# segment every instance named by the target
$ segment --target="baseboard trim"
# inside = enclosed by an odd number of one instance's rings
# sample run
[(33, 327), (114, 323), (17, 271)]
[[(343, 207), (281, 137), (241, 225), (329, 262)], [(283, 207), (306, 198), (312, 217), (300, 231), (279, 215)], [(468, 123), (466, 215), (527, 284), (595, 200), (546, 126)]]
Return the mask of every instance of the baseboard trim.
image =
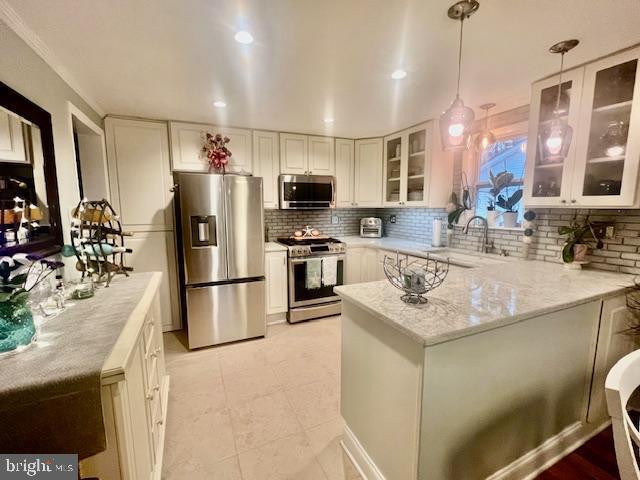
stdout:
[(542, 444), (490, 476), (485, 480), (531, 480), (579, 447), (610, 425), (611, 421), (607, 421), (596, 427), (577, 422), (567, 427), (555, 436), (550, 438)]
[(267, 315), (267, 326), (270, 326), (285, 323), (287, 322), (286, 316), (286, 312), (281, 312), (283, 313), (279, 313)]
[(356, 437), (346, 424), (343, 431), (343, 439), (341, 442), (341, 446), (358, 471), (361, 477), (365, 480), (387, 480), (369, 456)]

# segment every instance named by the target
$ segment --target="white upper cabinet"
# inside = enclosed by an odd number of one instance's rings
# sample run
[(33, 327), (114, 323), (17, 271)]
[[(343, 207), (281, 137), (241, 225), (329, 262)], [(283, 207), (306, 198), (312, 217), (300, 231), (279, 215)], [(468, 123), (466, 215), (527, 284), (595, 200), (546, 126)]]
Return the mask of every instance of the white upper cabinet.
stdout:
[(354, 177), (355, 166), (354, 151), (354, 140), (342, 139), (339, 138), (335, 140), (335, 165), (336, 187), (336, 206), (339, 208), (353, 207), (355, 202), (354, 197), (355, 182)]
[(633, 206), (637, 200), (636, 195), (638, 183), (638, 167), (640, 159), (640, 70), (639, 66), (640, 48), (636, 48), (586, 66), (583, 85), (583, 96), (578, 134), (576, 138), (576, 162), (571, 202), (581, 206), (616, 207)]
[(263, 178), (263, 186), (264, 208), (278, 208), (279, 203), (278, 192), (278, 177), (280, 168), (279, 159), (279, 140), (277, 132), (257, 131), (253, 131), (253, 167), (254, 175)]
[(335, 175), (335, 152), (334, 139), (330, 137), (322, 137), (310, 136), (308, 139), (308, 145), (309, 151), (308, 155), (309, 173), (311, 175)]
[(308, 137), (304, 135), (285, 133), (280, 133), (280, 172), (284, 174), (303, 175), (307, 174), (308, 170)]
[(281, 157), (280, 166), (280, 172), (284, 174), (301, 175), (335, 175), (335, 154), (334, 139), (330, 137), (309, 136), (297, 134), (284, 133), (280, 133), (280, 153)]
[(215, 126), (211, 125), (175, 122), (170, 122), (172, 165), (173, 170), (180, 171), (208, 171), (209, 167), (208, 160), (202, 151), (207, 132), (213, 135), (220, 134), (229, 138), (230, 142), (226, 146), (233, 153), (225, 170), (230, 173), (252, 173), (252, 139), (250, 130)]
[[(406, 130), (384, 138), (383, 202), (385, 206), (429, 206), (429, 188), (431, 180), (430, 169), (431, 164), (433, 123), (429, 122)], [(444, 179), (434, 179), (440, 183)]]
[(173, 184), (170, 167), (167, 123), (161, 122), (123, 119), (109, 117), (105, 119), (106, 138), (111, 192), (111, 198), (124, 226), (129, 229), (144, 230), (171, 230), (173, 226), (173, 195), (170, 191)]
[(631, 207), (638, 206), (638, 168), (640, 159), (640, 72), (638, 65), (640, 58), (640, 48), (634, 48), (564, 73), (559, 112), (573, 129), (572, 141), (567, 157), (563, 159), (543, 161), (538, 141), (539, 133), (549, 124), (556, 106), (558, 76), (533, 84), (527, 158), (527, 173), (525, 177), (525, 204), (529, 207), (563, 206), (604, 208)]
[(0, 108), (0, 162), (4, 161), (13, 162), (27, 162), (27, 159), (22, 129), (22, 123), (20, 119)]
[(355, 140), (355, 173), (354, 200), (355, 206), (366, 207), (377, 207), (381, 206), (382, 200), (382, 182), (383, 138), (372, 138), (374, 139)]

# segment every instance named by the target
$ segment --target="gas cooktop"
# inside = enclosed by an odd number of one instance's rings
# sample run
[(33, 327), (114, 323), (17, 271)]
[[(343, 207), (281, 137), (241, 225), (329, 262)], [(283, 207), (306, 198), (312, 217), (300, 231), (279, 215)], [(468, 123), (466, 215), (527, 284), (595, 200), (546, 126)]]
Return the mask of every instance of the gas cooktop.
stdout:
[(333, 238), (320, 238), (310, 237), (298, 239), (294, 239), (290, 237), (284, 237), (282, 238), (277, 238), (277, 241), (282, 244), (289, 246), (304, 245), (320, 245), (332, 243), (341, 243), (341, 241), (337, 239)]

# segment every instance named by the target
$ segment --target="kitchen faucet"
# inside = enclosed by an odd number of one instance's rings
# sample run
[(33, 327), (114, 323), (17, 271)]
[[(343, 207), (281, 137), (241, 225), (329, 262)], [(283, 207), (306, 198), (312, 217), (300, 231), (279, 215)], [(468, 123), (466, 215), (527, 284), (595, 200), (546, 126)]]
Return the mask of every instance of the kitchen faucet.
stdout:
[(484, 234), (481, 240), (481, 244), (480, 251), (482, 253), (488, 253), (488, 249), (487, 244), (489, 243), (488, 238), (488, 223), (486, 219), (482, 216), (476, 215), (469, 219), (462, 231), (466, 236), (468, 233), (470, 224), (477, 219), (481, 220), (484, 224)]

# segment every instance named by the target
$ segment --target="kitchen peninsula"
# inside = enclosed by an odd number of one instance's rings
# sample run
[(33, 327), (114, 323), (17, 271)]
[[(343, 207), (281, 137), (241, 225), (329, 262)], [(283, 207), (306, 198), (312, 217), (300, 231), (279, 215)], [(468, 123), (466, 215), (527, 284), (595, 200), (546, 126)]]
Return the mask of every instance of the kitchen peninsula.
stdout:
[(342, 313), (343, 325), (341, 410), (346, 423), (342, 446), (369, 479), (465, 480), (487, 478), (524, 478), (541, 469), (606, 425), (608, 418), (604, 401), (604, 377), (614, 361), (633, 348), (633, 338), (621, 332), (629, 325), (623, 290), (632, 283), (632, 277), (604, 272), (570, 270), (558, 265), (540, 262), (516, 261), (501, 265), (487, 265), (471, 269), (452, 269), (442, 286), (428, 294), (429, 303), (415, 307), (401, 302), (400, 294), (387, 280), (336, 287), (343, 302)]

